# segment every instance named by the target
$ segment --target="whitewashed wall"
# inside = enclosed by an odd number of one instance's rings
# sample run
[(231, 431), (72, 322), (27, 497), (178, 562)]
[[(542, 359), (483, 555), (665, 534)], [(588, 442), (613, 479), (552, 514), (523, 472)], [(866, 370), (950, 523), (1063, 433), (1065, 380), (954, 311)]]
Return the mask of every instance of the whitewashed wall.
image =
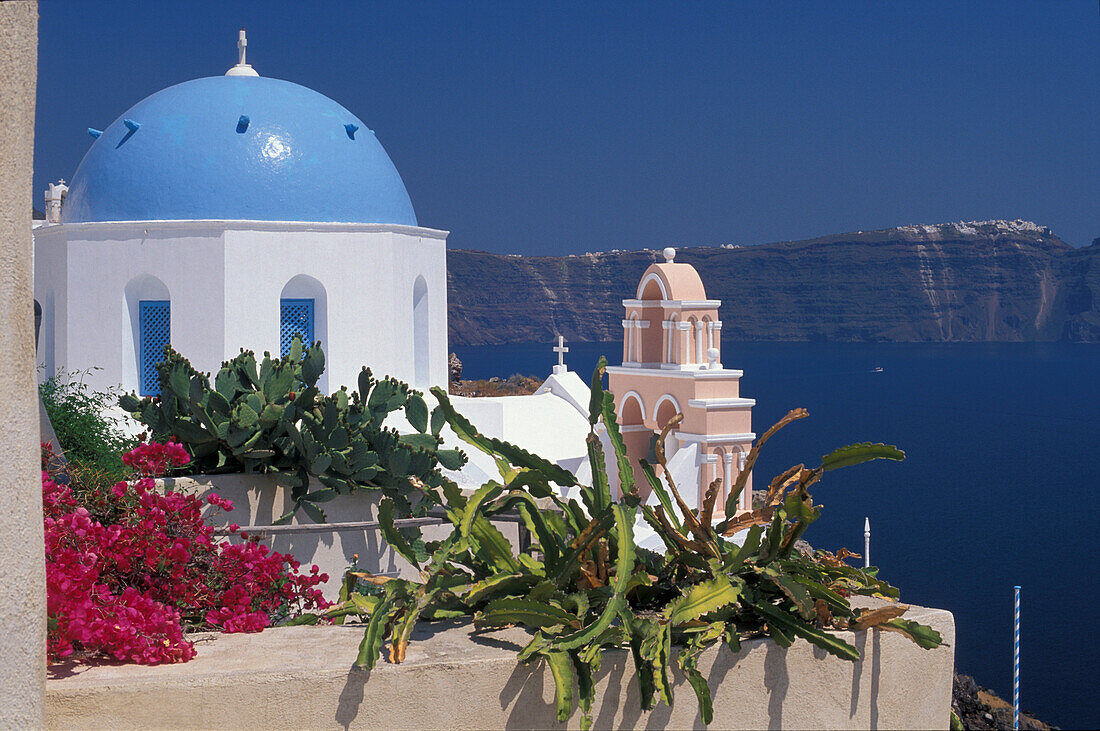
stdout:
[[(225, 326), (227, 344), (277, 352), (279, 341), (279, 300), (288, 282), (297, 275), (305, 274), (324, 287), (327, 310), (323, 335), (318, 332), (326, 351), (327, 387), (331, 390), (345, 384), (354, 389), (361, 366), (368, 365), (376, 375), (392, 375), (422, 388), (447, 383), (447, 331), (445, 233), (408, 227), (393, 227), (389, 230), (331, 230), (334, 226), (299, 231), (233, 230), (226, 233), (226, 293)], [(427, 320), (428, 360), (428, 383), (417, 383), (414, 359), (413, 296), (416, 279), (422, 276), (427, 284), (429, 313)]]
[(223, 235), (219, 229), (190, 227), (170, 222), (109, 224), (73, 224), (36, 228), (36, 292), (53, 292), (51, 312), (43, 305), (43, 333), (52, 328), (54, 336), (49, 346), (40, 340), (39, 362), (49, 362), (51, 344), (54, 370), (42, 372), (44, 378), (58, 369), (73, 371), (97, 368), (85, 381), (96, 388), (120, 384), (129, 391), (138, 388), (139, 369), (134, 348), (136, 300), (158, 298), (165, 288), (172, 302), (172, 342), (203, 371), (219, 365), (224, 356), (221, 317), (223, 294)]
[[(365, 224), (328, 224), (196, 221), (63, 224), (36, 229), (35, 293), (43, 309), (39, 358), (42, 378), (58, 371), (99, 367), (87, 380), (95, 388), (120, 384), (127, 390), (137, 389), (140, 370), (135, 355), (137, 299), (171, 299), (172, 344), (201, 370), (213, 372), (242, 348), (279, 353), (280, 297), (311, 297), (317, 299), (314, 330), (326, 349), (327, 367), (322, 386), (331, 390), (345, 384), (354, 389), (361, 366), (368, 364), (376, 375), (393, 375), (421, 388), (447, 383), (446, 232), (414, 227)], [(428, 359), (417, 373), (413, 292), (418, 278), (423, 278), (419, 357)]]

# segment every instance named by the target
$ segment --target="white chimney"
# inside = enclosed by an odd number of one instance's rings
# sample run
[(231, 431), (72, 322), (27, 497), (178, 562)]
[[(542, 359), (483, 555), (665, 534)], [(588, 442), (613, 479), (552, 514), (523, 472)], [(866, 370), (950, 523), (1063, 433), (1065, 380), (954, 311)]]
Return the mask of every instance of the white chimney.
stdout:
[(61, 219), (62, 205), (64, 201), (68, 188), (63, 178), (57, 184), (50, 183), (48, 189), (45, 193), (45, 209), (46, 221), (49, 223), (60, 223)]

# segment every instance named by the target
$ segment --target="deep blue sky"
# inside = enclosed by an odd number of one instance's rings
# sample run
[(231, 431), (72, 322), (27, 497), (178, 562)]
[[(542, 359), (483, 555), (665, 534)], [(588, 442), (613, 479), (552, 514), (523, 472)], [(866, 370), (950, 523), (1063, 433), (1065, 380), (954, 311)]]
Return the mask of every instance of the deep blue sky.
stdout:
[(86, 127), (102, 128), (142, 98), (170, 84), (222, 72), (236, 61), (236, 30), (248, 28), (249, 60), (261, 74), (302, 83), (339, 101), (374, 128), (404, 178), (421, 224), (451, 230), (451, 247), (546, 254), (683, 245), (768, 242), (906, 224), (996, 218), (1026, 218), (1046, 225), (1074, 246), (1100, 236), (1100, 17), (1095, 0), (1049, 2), (789, 3), (545, 3), (200, 2), (43, 0), (41, 7), (34, 202), (38, 208), (47, 181), (70, 177), (90, 143)]

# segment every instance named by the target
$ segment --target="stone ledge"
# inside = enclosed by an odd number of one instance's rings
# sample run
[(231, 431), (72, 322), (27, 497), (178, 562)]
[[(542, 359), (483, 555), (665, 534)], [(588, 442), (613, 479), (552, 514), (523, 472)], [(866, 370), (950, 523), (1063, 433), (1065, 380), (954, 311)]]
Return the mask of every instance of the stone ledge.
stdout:
[[(47, 720), (49, 728), (560, 728), (554, 716), (552, 677), (542, 664), (518, 665), (514, 653), (530, 636), (520, 628), (480, 635), (466, 622), (421, 623), (410, 644), (405, 664), (382, 662), (371, 672), (351, 667), (363, 632), (360, 626), (275, 628), (258, 634), (196, 635), (197, 658), (186, 664), (151, 667), (134, 666), (54, 667), (47, 685)], [(859, 649), (864, 658), (857, 664), (839, 660), (800, 640), (787, 650), (768, 640), (749, 640), (736, 655), (723, 646), (705, 652), (698, 665), (714, 690), (714, 728), (948, 728), (952, 682), (954, 627), (952, 614), (943, 610), (914, 607), (905, 615), (940, 630), (948, 646), (927, 652), (897, 633), (877, 631), (839, 633)], [(677, 669), (675, 676), (675, 705), (642, 713), (629, 650), (606, 651), (597, 681), (596, 728), (702, 728), (694, 693)], [(579, 727), (580, 715), (577, 711), (567, 726)]]

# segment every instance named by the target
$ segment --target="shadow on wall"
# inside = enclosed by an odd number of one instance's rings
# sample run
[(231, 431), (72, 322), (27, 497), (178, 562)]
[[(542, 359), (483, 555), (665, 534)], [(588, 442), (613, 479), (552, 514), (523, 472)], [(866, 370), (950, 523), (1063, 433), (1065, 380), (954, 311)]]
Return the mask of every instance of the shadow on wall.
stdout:
[[(723, 644), (709, 651), (712, 660), (707, 682), (713, 693), (715, 712), (713, 727), (738, 727), (797, 728), (830, 723), (828, 711), (820, 717), (811, 707), (822, 694), (817, 689), (848, 670), (849, 663), (831, 657), (821, 648), (786, 649), (768, 640), (748, 641), (740, 652), (734, 654)], [(686, 727), (685, 709), (692, 710), (691, 728), (705, 729), (692, 688), (676, 663), (671, 663), (670, 678), (674, 687), (676, 704), (672, 707), (656, 701), (651, 711), (642, 711), (639, 686), (629, 650), (605, 651), (601, 669), (595, 678), (597, 699), (593, 709), (594, 728), (653, 728)], [(537, 662), (529, 665), (517, 665), (499, 697), (501, 710), (508, 710), (508, 729), (551, 728), (561, 725), (556, 721), (553, 680), (545, 666)], [(874, 632), (871, 656), (852, 664), (850, 698), (843, 682), (834, 684), (821, 706), (836, 705), (836, 727), (846, 726), (841, 720), (847, 715), (848, 727), (860, 727), (879, 728), (880, 633)], [(824, 680), (800, 687), (792, 693), (792, 674), (801, 679), (808, 667)], [(871, 690), (861, 697), (860, 680), (869, 668)], [(800, 655), (809, 650), (815, 661), (807, 665)], [(866, 646), (867, 633), (860, 633), (859, 647)], [(579, 708), (571, 721), (579, 722)], [(756, 654), (756, 661), (747, 660), (750, 653)], [(475, 638), (478, 643), (490, 638)]]
[[(854, 638), (864, 660), (852, 664), (830, 657), (824, 650), (807, 645), (786, 650), (770, 640), (745, 641), (742, 650), (734, 654), (724, 644), (707, 651), (699, 663), (713, 692), (715, 716), (712, 727), (764, 727), (771, 728), (823, 726), (879, 729), (880, 634), (876, 632), (868, 644), (866, 631)], [(630, 651), (619, 649), (604, 652), (601, 670), (597, 673), (593, 728), (657, 728), (678, 727), (707, 728), (699, 715), (694, 691), (674, 661), (670, 667), (676, 703), (673, 707), (657, 702), (649, 712), (641, 710), (639, 688)], [(498, 694), (499, 709), (506, 715), (505, 729), (558, 728), (552, 676), (541, 661), (526, 664), (517, 663)], [(353, 667), (349, 670), (335, 713), (335, 721), (345, 729), (370, 723), (369, 710), (362, 708), (372, 671)], [(461, 619), (418, 624), (410, 641), (412, 645), (466, 624)], [(476, 632), (469, 637), (474, 643), (518, 653), (523, 644), (497, 634)], [(870, 669), (870, 689), (861, 689), (864, 675)], [(579, 724), (580, 710), (576, 709), (569, 725)], [(871, 657), (862, 654), (870, 643)]]
[[(343, 688), (340, 694), (334, 718), (337, 724), (346, 729), (353, 727), (360, 728), (371, 728), (376, 727), (369, 715), (371, 709), (362, 707), (372, 672), (370, 668), (362, 668), (352, 665), (349, 671)], [(410, 638), (411, 647), (437, 634), (458, 628), (466, 624), (463, 620), (443, 620), (434, 622), (421, 622), (416, 625)], [(508, 647), (518, 653), (521, 647), (509, 642)], [(355, 625), (348, 628), (361, 632), (361, 626)], [(360, 719), (359, 715), (365, 709), (368, 717)], [(560, 726), (555, 720), (553, 724), (545, 727), (550, 728)], [(456, 707), (456, 716), (461, 709)]]

